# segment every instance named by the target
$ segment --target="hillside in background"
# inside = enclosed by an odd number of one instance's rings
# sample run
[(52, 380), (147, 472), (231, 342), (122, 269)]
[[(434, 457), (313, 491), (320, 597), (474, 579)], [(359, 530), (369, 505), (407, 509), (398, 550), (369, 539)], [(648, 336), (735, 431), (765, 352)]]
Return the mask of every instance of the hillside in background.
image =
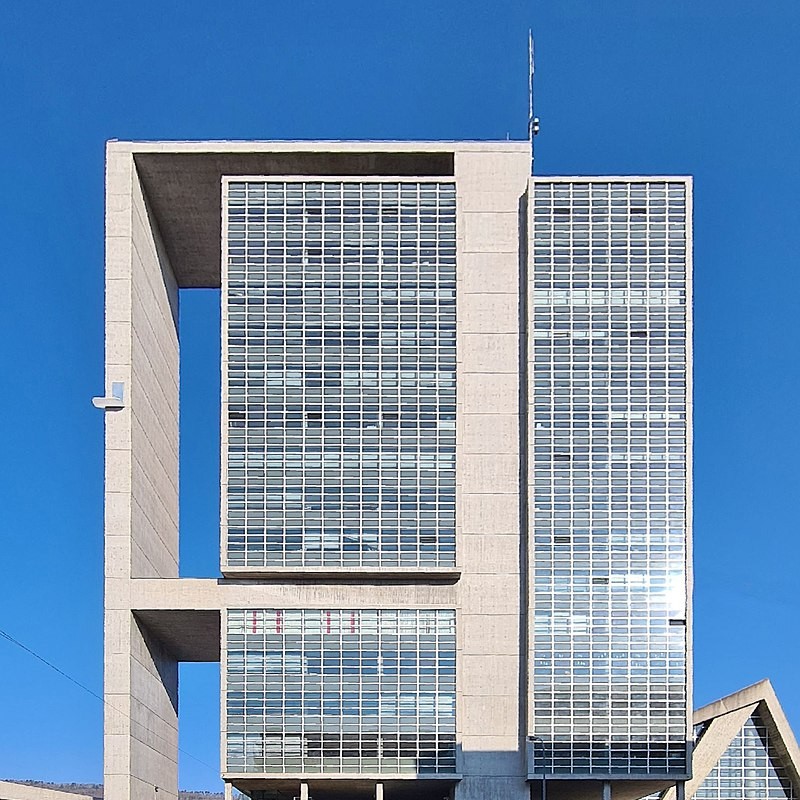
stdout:
[[(102, 785), (94, 784), (64, 783), (51, 783), (47, 782), (14, 780), (10, 782), (83, 795), (87, 795), (99, 800), (103, 800), (104, 794)], [(179, 790), (179, 800), (223, 800), (223, 793)]]

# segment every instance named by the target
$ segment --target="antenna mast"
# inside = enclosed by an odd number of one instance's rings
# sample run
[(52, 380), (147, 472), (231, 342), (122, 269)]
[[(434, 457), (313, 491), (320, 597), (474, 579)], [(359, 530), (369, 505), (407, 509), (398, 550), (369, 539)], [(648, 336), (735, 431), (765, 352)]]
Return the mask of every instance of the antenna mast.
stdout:
[(528, 96), (529, 101), (528, 116), (528, 134), (531, 150), (531, 174), (533, 174), (533, 155), (534, 147), (533, 142), (534, 138), (539, 132), (539, 118), (534, 116), (534, 96), (533, 92), (535, 65), (534, 62), (534, 42), (531, 29), (529, 29), (528, 53), (529, 57)]

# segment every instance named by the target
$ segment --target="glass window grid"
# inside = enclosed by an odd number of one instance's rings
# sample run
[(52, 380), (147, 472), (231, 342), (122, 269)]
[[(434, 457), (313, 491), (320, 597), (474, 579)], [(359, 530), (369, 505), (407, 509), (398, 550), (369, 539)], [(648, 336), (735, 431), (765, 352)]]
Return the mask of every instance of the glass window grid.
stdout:
[(274, 774), (299, 773), (453, 773), (455, 769), (455, 611), (449, 610), (318, 610), (232, 609), (227, 611), (225, 687), (227, 773)]
[(719, 761), (705, 779), (694, 795), (694, 800), (798, 800), (798, 794), (781, 762), (767, 727), (756, 712), (744, 725)]
[(685, 184), (676, 182), (534, 182), (531, 236), (531, 436), (534, 617), (532, 679), (533, 734), (545, 740), (545, 751), (535, 751), (535, 772), (586, 774), (681, 774), (687, 772), (686, 621), (686, 298), (687, 232)]
[(452, 566), (455, 562), (455, 194), (453, 183), (383, 182), (244, 181), (228, 183), (226, 254), (223, 287), (226, 309), (224, 390), (228, 445), (224, 494), (227, 564), (233, 566)]

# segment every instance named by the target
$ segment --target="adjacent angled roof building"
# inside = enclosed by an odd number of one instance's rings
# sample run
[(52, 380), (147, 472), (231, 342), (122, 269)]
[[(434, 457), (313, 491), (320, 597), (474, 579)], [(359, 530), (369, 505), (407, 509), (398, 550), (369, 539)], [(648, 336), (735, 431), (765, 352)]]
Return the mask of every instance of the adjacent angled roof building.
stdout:
[[(694, 715), (695, 731), (695, 745), (693, 761), (693, 777), (686, 785), (686, 796), (698, 800), (798, 800), (800, 796), (800, 749), (769, 680), (763, 680), (697, 710)], [(672, 788), (661, 794), (661, 800), (676, 800), (676, 789)]]

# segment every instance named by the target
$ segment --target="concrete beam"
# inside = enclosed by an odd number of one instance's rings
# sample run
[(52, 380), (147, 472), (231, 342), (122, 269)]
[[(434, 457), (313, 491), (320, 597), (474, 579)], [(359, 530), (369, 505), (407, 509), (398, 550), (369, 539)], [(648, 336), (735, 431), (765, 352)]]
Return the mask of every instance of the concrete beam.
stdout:
[(109, 142), (108, 151), (129, 153), (133, 158), (158, 222), (180, 287), (216, 288), (220, 286), (220, 184), (223, 176), (346, 176), (437, 177), (454, 175), (454, 153), (476, 153), (521, 154), (525, 162), (530, 162), (530, 148), (528, 142), (123, 142)]

